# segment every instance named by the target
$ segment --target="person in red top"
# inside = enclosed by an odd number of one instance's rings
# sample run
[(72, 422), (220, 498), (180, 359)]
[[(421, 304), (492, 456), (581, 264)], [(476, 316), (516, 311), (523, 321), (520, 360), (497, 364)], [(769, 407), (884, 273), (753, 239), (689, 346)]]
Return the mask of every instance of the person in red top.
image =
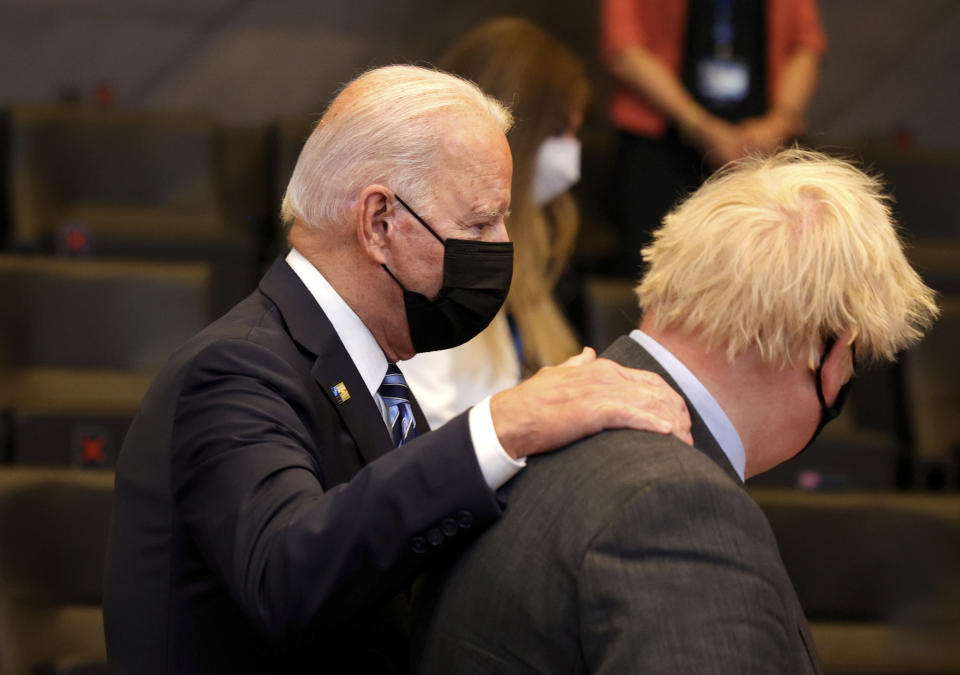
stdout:
[(710, 170), (752, 152), (767, 153), (798, 137), (805, 129), (804, 117), (817, 83), (819, 65), (827, 43), (815, 0), (600, 0), (601, 58), (619, 83), (609, 105), (610, 118), (619, 132), (612, 187), (612, 204), (621, 239), (619, 272), (635, 279), (640, 259), (640, 251), (667, 211), (679, 198), (698, 187)]

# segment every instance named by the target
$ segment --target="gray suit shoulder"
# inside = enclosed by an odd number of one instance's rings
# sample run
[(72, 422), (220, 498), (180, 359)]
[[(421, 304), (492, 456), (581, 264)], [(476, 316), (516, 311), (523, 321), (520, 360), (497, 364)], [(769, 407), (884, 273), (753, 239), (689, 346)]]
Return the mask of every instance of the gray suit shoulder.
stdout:
[[(671, 436), (624, 430), (603, 432), (556, 452), (529, 458), (527, 467), (500, 491), (507, 497), (507, 509), (500, 521), (466, 552), (445, 578), (435, 575), (428, 585), (427, 608), (433, 603), (436, 622), (427, 631), (423, 673), (452, 672), (475, 673), (570, 672), (570, 664), (581, 663), (580, 588), (583, 562), (598, 539), (631, 511), (659, 512), (664, 509), (680, 514), (681, 509), (670, 509), (659, 495), (665, 492), (715, 493), (731, 497), (730, 501), (753, 503), (740, 485), (709, 457)], [(523, 627), (524, 638), (522, 646), (504, 634), (503, 623)], [(635, 539), (642, 544), (644, 536), (638, 529)]]
[[(611, 511), (627, 500), (635, 499), (638, 492), (654, 484), (658, 490), (669, 484), (707, 483), (736, 500), (755, 504), (744, 489), (743, 484), (702, 450), (692, 447), (673, 436), (630, 430), (610, 430), (585, 439), (561, 451), (530, 458), (527, 468), (503, 490), (513, 507), (515, 502), (531, 503), (526, 495), (514, 500), (513, 495), (523, 495), (529, 491), (543, 491), (565, 493), (565, 501), (584, 500), (579, 521), (605, 522), (609, 514), (593, 513), (595, 509)], [(601, 492), (604, 498), (596, 499)]]

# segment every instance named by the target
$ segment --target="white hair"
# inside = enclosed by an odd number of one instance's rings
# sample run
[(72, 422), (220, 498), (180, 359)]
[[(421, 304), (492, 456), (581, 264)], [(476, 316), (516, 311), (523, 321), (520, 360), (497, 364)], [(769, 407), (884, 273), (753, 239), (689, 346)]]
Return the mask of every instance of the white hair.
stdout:
[(409, 202), (422, 202), (429, 199), (434, 180), (437, 157), (444, 142), (439, 115), (462, 115), (468, 124), (485, 118), (506, 134), (512, 124), (512, 115), (499, 101), (485, 94), (471, 82), (444, 72), (416, 66), (395, 65), (370, 70), (347, 84), (329, 106), (306, 141), (286, 190), (282, 207), (282, 218), (288, 223), (298, 216), (308, 227), (317, 228), (344, 221), (363, 188), (376, 183), (387, 185)]

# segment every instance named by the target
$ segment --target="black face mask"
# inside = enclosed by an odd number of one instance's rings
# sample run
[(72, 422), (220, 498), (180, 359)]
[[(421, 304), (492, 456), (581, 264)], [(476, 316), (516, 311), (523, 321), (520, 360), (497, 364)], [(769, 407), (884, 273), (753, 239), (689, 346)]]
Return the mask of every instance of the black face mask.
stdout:
[[(816, 372), (816, 390), (821, 409), (821, 416), (817, 427), (812, 436), (800, 452), (807, 450), (818, 436), (826, 425), (840, 414), (854, 379), (853, 375), (839, 390), (834, 403), (830, 406), (826, 405), (822, 387), (822, 370), (828, 355), (836, 342), (836, 338), (831, 338), (825, 343), (825, 348)], [(855, 347), (851, 345), (852, 358), (855, 363)]]
[(494, 318), (505, 302), (512, 278), (513, 264), (513, 244), (509, 242), (498, 243), (456, 239), (443, 239), (397, 195), (397, 200), (435, 237), (444, 245), (443, 282), (437, 297), (432, 300), (419, 293), (409, 291), (385, 265), (383, 267), (404, 292), (404, 302), (413, 348), (417, 353), (446, 349), (465, 343), (482, 331)]

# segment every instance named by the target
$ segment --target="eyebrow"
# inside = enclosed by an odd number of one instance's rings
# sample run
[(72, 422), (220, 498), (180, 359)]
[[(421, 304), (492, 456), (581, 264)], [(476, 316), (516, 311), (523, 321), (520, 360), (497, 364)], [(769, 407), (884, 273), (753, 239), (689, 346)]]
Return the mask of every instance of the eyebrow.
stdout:
[(512, 214), (509, 208), (505, 210), (497, 208), (480, 208), (472, 211), (472, 216), (485, 218), (490, 220), (494, 220), (501, 216), (506, 219)]

